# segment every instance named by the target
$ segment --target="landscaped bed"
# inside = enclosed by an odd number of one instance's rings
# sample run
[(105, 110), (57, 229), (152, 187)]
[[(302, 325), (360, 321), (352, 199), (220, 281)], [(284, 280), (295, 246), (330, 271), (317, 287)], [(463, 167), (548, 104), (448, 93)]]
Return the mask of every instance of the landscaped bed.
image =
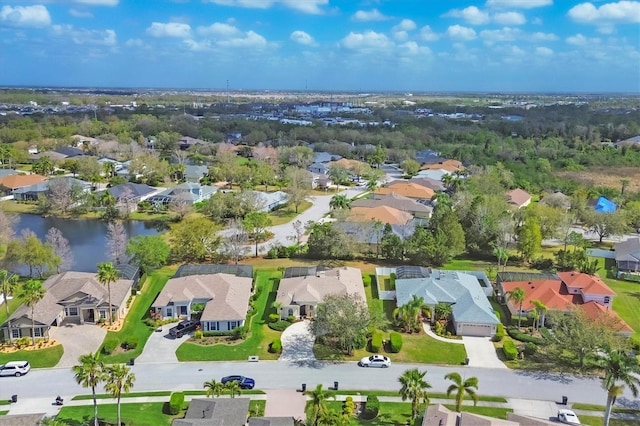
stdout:
[(14, 351), (5, 353), (0, 352), (0, 365), (10, 361), (25, 360), (29, 362), (33, 368), (48, 368), (53, 367), (58, 363), (64, 352), (62, 345), (58, 344), (57, 345), (43, 349), (25, 350)]

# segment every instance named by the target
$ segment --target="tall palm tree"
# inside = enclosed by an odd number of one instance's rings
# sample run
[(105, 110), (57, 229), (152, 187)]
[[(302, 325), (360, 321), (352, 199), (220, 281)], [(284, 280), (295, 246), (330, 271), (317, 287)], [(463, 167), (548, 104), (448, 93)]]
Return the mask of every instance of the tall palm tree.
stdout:
[(311, 411), (311, 415), (309, 421), (310, 426), (318, 426), (321, 418), (325, 417), (327, 415), (328, 409), (326, 402), (327, 399), (331, 398), (335, 399), (336, 397), (334, 392), (322, 389), (322, 384), (318, 384), (313, 391), (307, 391), (306, 394), (310, 397)]
[(420, 371), (416, 368), (414, 369), (407, 370), (400, 376), (399, 381), (402, 385), (399, 392), (403, 401), (410, 399), (412, 404), (412, 413), (411, 417), (413, 421), (417, 418), (419, 406), (422, 403), (428, 404), (429, 400), (427, 391), (431, 386), (424, 378), (427, 372), (428, 371)]
[(203, 386), (206, 391), (206, 395), (207, 397), (211, 397), (213, 395), (217, 396), (215, 397), (220, 397), (225, 388), (225, 386), (223, 383), (219, 382), (214, 379), (211, 380), (206, 382), (204, 382)]
[(614, 404), (616, 399), (621, 393), (625, 385), (630, 389), (634, 397), (638, 397), (640, 385), (640, 365), (636, 357), (630, 356), (621, 350), (615, 350), (607, 353), (601, 360), (601, 366), (604, 370), (605, 374), (603, 381), (603, 386), (607, 393), (607, 397), (604, 421), (604, 425), (608, 426), (611, 413), (611, 409)]
[(96, 394), (96, 388), (101, 382), (105, 380), (104, 365), (99, 356), (99, 351), (94, 354), (88, 354), (80, 356), (79, 360), (80, 364), (73, 366), (72, 369), (76, 382), (86, 388), (91, 388), (93, 397), (94, 409), (94, 426), (98, 426), (98, 408)]
[(525, 292), (521, 287), (517, 287), (512, 290), (506, 293), (508, 299), (519, 305), (518, 318), (518, 327), (521, 328), (521, 321), (522, 307), (525, 297)]
[(451, 380), (453, 383), (447, 388), (447, 396), (455, 392), (456, 408), (457, 413), (461, 411), (461, 407), (465, 394), (469, 395), (473, 400), (476, 406), (478, 399), (477, 391), (478, 389), (478, 377), (471, 377), (463, 381), (459, 373), (453, 372), (445, 375), (445, 379)]
[(229, 394), (231, 398), (236, 398), (234, 397), (239, 396), (243, 393), (239, 385), (236, 381), (228, 381), (224, 386), (225, 391)]
[(35, 347), (36, 342), (35, 339), (35, 321), (34, 317), (35, 313), (35, 306), (45, 295), (46, 290), (45, 289), (40, 281), (31, 279), (23, 283), (21, 287), (18, 290), (18, 298), (22, 300), (25, 304), (31, 308), (31, 321), (32, 325), (31, 329), (32, 339), (32, 343)]
[(17, 274), (12, 274), (8, 271), (3, 268), (0, 272), (0, 292), (2, 292), (3, 298), (3, 302), (5, 306), (8, 324), (8, 329), (11, 330), (9, 316), (8, 297), (14, 294), (18, 289), (18, 278), (19, 278)]
[(98, 264), (97, 278), (100, 283), (107, 286), (108, 292), (108, 301), (109, 309), (108, 313), (109, 321), (109, 325), (113, 324), (112, 323), (112, 315), (113, 317), (111, 298), (111, 289), (110, 287), (111, 283), (115, 283), (119, 278), (119, 272), (111, 262), (104, 262)]
[(533, 305), (535, 306), (535, 310), (538, 314), (537, 322), (533, 324), (535, 328), (538, 328), (544, 326), (546, 313), (548, 311), (548, 307), (543, 303), (539, 300), (532, 300)]
[(115, 364), (105, 368), (105, 390), (110, 393), (113, 397), (117, 399), (117, 425), (121, 425), (121, 404), (120, 404), (122, 393), (126, 394), (129, 393), (135, 381), (136, 377), (126, 365), (122, 364)]
[(351, 202), (347, 196), (343, 194), (337, 194), (332, 197), (329, 204), (331, 209), (334, 210), (341, 209), (346, 210), (350, 209), (350, 206)]

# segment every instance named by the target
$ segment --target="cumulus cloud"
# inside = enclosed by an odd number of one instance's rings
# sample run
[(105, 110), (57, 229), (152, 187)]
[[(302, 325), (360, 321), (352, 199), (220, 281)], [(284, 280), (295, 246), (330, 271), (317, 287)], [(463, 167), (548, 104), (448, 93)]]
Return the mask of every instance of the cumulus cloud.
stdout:
[(363, 33), (359, 33), (351, 32), (341, 40), (340, 45), (348, 49), (356, 50), (365, 49), (382, 49), (387, 48), (392, 45), (392, 44), (386, 35), (372, 31), (368, 31)]
[(144, 40), (139, 39), (135, 38), (137, 39), (129, 39), (123, 44), (128, 47), (142, 47), (145, 45), (143, 41)]
[(577, 35), (570, 36), (565, 39), (566, 43), (576, 46), (584, 46), (598, 44), (601, 42), (601, 39), (596, 37), (593, 38), (587, 37), (579, 33)]
[(488, 13), (481, 10), (475, 6), (470, 6), (463, 9), (455, 9), (451, 10), (442, 16), (447, 17), (460, 18), (464, 20), (468, 23), (474, 25), (481, 25), (489, 23), (490, 18)]
[(150, 27), (146, 28), (146, 33), (154, 37), (165, 37), (182, 38), (186, 38), (190, 36), (191, 29), (189, 25), (184, 23), (173, 22), (167, 23), (153, 22)]
[(487, 7), (502, 8), (513, 8), (530, 9), (545, 6), (552, 5), (554, 0), (487, 0), (486, 5)]
[(552, 49), (542, 46), (538, 47), (536, 47), (535, 52), (536, 55), (545, 57), (549, 57), (553, 55), (554, 53), (554, 51)]
[(371, 11), (358, 10), (351, 18), (353, 21), (364, 22), (381, 21), (389, 19), (389, 18), (376, 9), (369, 10)]
[(16, 27), (44, 27), (51, 24), (51, 17), (46, 7), (42, 5), (24, 6), (17, 6), (13, 7), (6, 5), (0, 9), (0, 22), (6, 25)]
[(226, 23), (215, 23), (211, 25), (204, 27), (198, 27), (197, 30), (198, 34), (202, 36), (211, 36), (223, 38), (227, 38), (236, 37), (242, 34), (240, 30), (234, 26)]
[(615, 3), (607, 3), (597, 7), (588, 2), (579, 4), (573, 7), (569, 10), (568, 15), (574, 21), (585, 23), (605, 24), (622, 23), (640, 23), (640, 1), (620, 1)]
[(117, 6), (119, 2), (119, 0), (73, 0), (77, 3), (89, 5), (102, 6)]
[(248, 31), (247, 33), (240, 36), (218, 41), (218, 45), (224, 47), (250, 48), (255, 47), (263, 47), (267, 45), (267, 40), (262, 36), (253, 31)]
[(480, 36), (484, 41), (489, 43), (498, 42), (502, 42), (513, 41), (519, 38), (523, 33), (518, 29), (505, 27), (501, 29), (491, 30), (484, 30), (480, 32)]
[(505, 12), (497, 13), (493, 15), (493, 21), (498, 24), (503, 25), (522, 25), (526, 23), (526, 19), (524, 15), (520, 12), (516, 12), (510, 11), (512, 12)]
[(268, 9), (277, 5), (296, 10), (300, 12), (311, 14), (322, 14), (323, 10), (322, 7), (329, 4), (329, 0), (207, 0), (208, 2), (220, 5), (238, 7), (249, 8)]
[(293, 41), (299, 44), (306, 45), (315, 45), (315, 42), (312, 36), (305, 32), (300, 30), (296, 30), (291, 33), (290, 38)]
[(440, 35), (433, 31), (429, 25), (426, 25), (420, 29), (420, 37), (422, 40), (429, 41), (435, 41), (439, 39)]
[(403, 19), (400, 23), (392, 28), (392, 33), (394, 38), (401, 41), (408, 39), (408, 32), (415, 30), (417, 26), (416, 26), (415, 22), (409, 19)]
[(534, 41), (553, 41), (558, 40), (558, 36), (552, 33), (534, 32), (536, 33), (531, 34), (531, 39)]
[(69, 10), (69, 14), (74, 17), (79, 18), (92, 18), (93, 16), (94, 15), (90, 12), (85, 10), (80, 10), (72, 8)]
[(71, 25), (54, 25), (52, 28), (53, 34), (60, 37), (66, 37), (72, 40), (73, 43), (79, 45), (115, 46), (117, 43), (117, 36), (115, 31), (110, 29), (100, 30), (96, 30), (80, 28), (76, 28)]
[(446, 32), (449, 37), (456, 40), (460, 40), (467, 41), (472, 40), (476, 38), (476, 32), (471, 28), (466, 27), (458, 25), (449, 26)]

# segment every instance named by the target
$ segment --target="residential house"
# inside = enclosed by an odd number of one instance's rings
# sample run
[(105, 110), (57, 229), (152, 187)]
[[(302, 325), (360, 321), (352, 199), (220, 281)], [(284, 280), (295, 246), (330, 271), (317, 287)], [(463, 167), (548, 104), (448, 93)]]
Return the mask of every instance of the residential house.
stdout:
[(249, 420), (248, 426), (295, 426), (294, 417), (250, 417)]
[(135, 203), (146, 200), (159, 191), (157, 189), (144, 184), (139, 184), (130, 182), (109, 188), (106, 190), (118, 200)]
[(429, 149), (425, 149), (416, 152), (414, 156), (415, 161), (422, 165), (427, 164), (434, 164), (445, 161), (447, 159), (442, 158), (439, 153), (433, 150)]
[(580, 294), (582, 298), (582, 303), (587, 303), (593, 301), (602, 305), (608, 309), (612, 309), (612, 301), (616, 293), (597, 276), (587, 274), (574, 271), (556, 273), (564, 284), (569, 294)]
[[(384, 228), (386, 224), (379, 222), (370, 222), (337, 221), (332, 224), (341, 230), (352, 240), (369, 245), (373, 252), (377, 251), (383, 235)], [(396, 235), (405, 241), (414, 234), (417, 223), (420, 223), (420, 220), (413, 220), (404, 225), (400, 225), (390, 224), (392, 234)]]
[[(433, 309), (440, 303), (446, 303), (452, 306), (452, 319), (456, 334), (460, 336), (493, 336), (500, 321), (496, 316), (478, 276), (463, 271), (448, 271), (409, 266), (394, 268), (384, 268), (387, 273), (396, 273), (396, 303), (399, 308), (412, 300), (413, 296), (422, 298), (425, 304)], [(380, 268), (375, 272), (380, 275)]]
[(640, 237), (633, 238), (630, 238), (624, 241), (615, 244), (615, 260), (618, 273), (632, 273), (636, 274), (640, 273)]
[(451, 410), (440, 404), (437, 404), (428, 406), (423, 417), (421, 425), (424, 426), (553, 426), (558, 424), (552, 421), (520, 414), (508, 413), (507, 420), (498, 418), (485, 416), (468, 412), (463, 412), (459, 413)]
[[(48, 337), (50, 328), (54, 326), (60, 326), (67, 322), (78, 323), (94, 323), (109, 317), (109, 297), (107, 286), (103, 285), (98, 281), (95, 273), (68, 271), (48, 278), (43, 284), (46, 291), (44, 297), (34, 307), (35, 337)], [(3, 334), (12, 340), (31, 335), (32, 320), (31, 315), (32, 308), (24, 305), (14, 312), (2, 326)], [(133, 281), (122, 278), (110, 284), (111, 292), (111, 313), (117, 318), (123, 317), (127, 313), (126, 303), (131, 293)]]
[(385, 224), (405, 226), (413, 220), (412, 214), (386, 205), (380, 205), (376, 207), (352, 207), (349, 211), (347, 221), (352, 222), (378, 222)]
[(47, 157), (54, 161), (62, 162), (66, 159), (85, 155), (84, 150), (72, 147), (60, 147), (52, 150), (30, 154), (29, 159), (32, 161), (36, 161), (43, 157)]
[(252, 277), (242, 277), (226, 273), (217, 273), (213, 274), (189, 275), (169, 279), (151, 306), (153, 310), (163, 318), (182, 318), (191, 319), (193, 304), (206, 304), (201, 314), (200, 323), (202, 331), (229, 331), (244, 325), (252, 289)]
[(528, 206), (531, 202), (531, 195), (527, 192), (519, 188), (516, 188), (506, 193), (507, 202), (512, 206), (518, 209)]
[(376, 195), (388, 195), (393, 193), (410, 198), (423, 201), (429, 201), (434, 197), (435, 193), (433, 189), (408, 181), (393, 181), (389, 185), (377, 189), (374, 193)]
[(328, 163), (333, 161), (337, 161), (343, 158), (342, 157), (342, 156), (336, 154), (332, 154), (328, 152), (324, 151), (319, 151), (321, 152), (315, 152), (314, 154), (314, 158), (313, 162), (316, 163)]
[(361, 198), (351, 202), (351, 208), (361, 207), (364, 208), (372, 208), (380, 206), (386, 206), (410, 213), (414, 217), (424, 218), (427, 219), (431, 217), (433, 210), (432, 206), (418, 202), (414, 199), (391, 192), (387, 195), (373, 194), (373, 198)]
[(636, 147), (640, 145), (640, 135), (635, 136), (615, 143), (616, 148), (636, 146)]
[(43, 424), (43, 420), (47, 414), (44, 413), (36, 413), (32, 414), (12, 414), (4, 415), (0, 416), (0, 426), (38, 426)]
[(278, 312), (283, 319), (291, 316), (298, 317), (302, 316), (313, 317), (318, 304), (322, 302), (325, 296), (332, 295), (355, 294), (366, 304), (366, 298), (360, 269), (349, 267), (342, 267), (330, 269), (318, 267), (316, 268), (286, 268), (284, 277), (279, 284), (275, 302), (279, 305)]
[(173, 420), (172, 426), (245, 426), (247, 422), (250, 400), (249, 398), (193, 398), (190, 402), (184, 418)]
[(182, 202), (190, 204), (195, 204), (206, 200), (212, 197), (218, 190), (216, 187), (201, 185), (199, 183), (185, 182), (171, 188), (169, 188), (159, 193), (148, 198), (147, 201), (158, 204), (167, 205), (176, 202)]
[(442, 180), (433, 179), (429, 177), (423, 176), (418, 176), (410, 179), (409, 182), (415, 183), (422, 186), (429, 188), (435, 191), (444, 191), (445, 187)]
[(51, 184), (55, 184), (59, 181), (63, 182), (69, 190), (74, 189), (83, 192), (90, 192), (91, 188), (91, 183), (78, 179), (66, 176), (62, 177), (53, 178), (28, 186), (17, 189), (13, 191), (14, 199), (20, 201), (37, 201), (40, 195), (45, 195), (49, 192)]
[(452, 174), (456, 172), (461, 172), (465, 170), (465, 169), (461, 162), (457, 160), (451, 159), (447, 159), (436, 163), (426, 164), (422, 165), (421, 170), (439, 170), (444, 171), (449, 174)]
[(314, 162), (309, 166), (307, 170), (312, 173), (319, 175), (324, 175), (328, 174), (329, 168), (329, 166), (325, 163)]
[(30, 186), (44, 181), (46, 180), (46, 177), (36, 174), (15, 174), (0, 178), (0, 193), (4, 193), (10, 195), (17, 189)]
[(114, 164), (114, 169), (113, 169), (116, 173), (122, 170), (124, 167), (123, 163), (114, 159), (105, 157), (104, 157), (97, 160), (103, 167), (105, 163), (110, 163)]
[(19, 173), (17, 170), (13, 169), (0, 169), (0, 178), (3, 178), (8, 176), (20, 174)]
[(254, 191), (258, 199), (258, 205), (262, 207), (258, 211), (266, 212), (270, 212), (275, 210), (287, 204), (288, 200), (288, 194), (283, 191), (266, 192), (260, 191)]
[(199, 183), (202, 178), (208, 174), (208, 167), (204, 165), (185, 165), (184, 177), (187, 182), (192, 182)]
[(178, 140), (178, 145), (181, 150), (186, 150), (194, 146), (201, 145), (201, 146), (209, 144), (209, 142), (199, 139), (187, 136), (183, 136)]

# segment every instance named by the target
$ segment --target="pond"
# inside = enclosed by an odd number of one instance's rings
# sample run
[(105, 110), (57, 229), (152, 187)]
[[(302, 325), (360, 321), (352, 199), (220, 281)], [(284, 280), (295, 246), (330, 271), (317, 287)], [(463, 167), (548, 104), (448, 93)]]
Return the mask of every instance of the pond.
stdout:
[[(31, 229), (43, 242), (49, 229), (53, 227), (58, 228), (69, 242), (73, 258), (72, 270), (84, 272), (95, 272), (97, 263), (108, 261), (106, 236), (107, 230), (107, 222), (95, 219), (69, 219), (53, 217), (43, 217), (39, 215), (27, 214), (19, 214), (14, 228), (16, 236), (19, 237), (23, 229)], [(131, 221), (122, 222), (129, 238), (140, 235), (156, 235), (165, 229), (166, 224), (157, 222)], [(28, 274), (28, 269), (18, 268), (18, 272), (22, 274)]]

